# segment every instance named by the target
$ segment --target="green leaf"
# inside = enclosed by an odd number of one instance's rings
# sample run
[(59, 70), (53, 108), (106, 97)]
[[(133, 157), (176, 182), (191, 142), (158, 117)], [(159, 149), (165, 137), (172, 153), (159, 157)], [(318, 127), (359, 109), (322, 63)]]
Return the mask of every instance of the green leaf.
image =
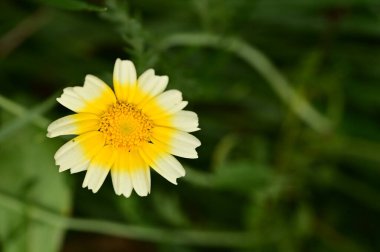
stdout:
[(214, 183), (216, 187), (233, 190), (240, 190), (244, 191), (262, 187), (268, 184), (273, 176), (271, 170), (267, 167), (261, 164), (256, 164), (251, 162), (245, 161), (230, 161), (225, 164), (217, 169), (214, 179)]
[(77, 11), (83, 11), (81, 10), (92, 11), (103, 12), (107, 10), (107, 8), (105, 7), (98, 6), (88, 3), (84, 1), (76, 0), (37, 0), (38, 2), (58, 8), (63, 9)]
[[(47, 139), (44, 132), (39, 131), (32, 128), (27, 128), (14, 137), (6, 145), (2, 145), (0, 151), (1, 163), (7, 164), (5, 168), (0, 170), (0, 191), (17, 197), (30, 204), (37, 204), (63, 215), (69, 212), (71, 205), (71, 194), (62, 174), (59, 174), (55, 166), (53, 156), (58, 146), (52, 141)], [(28, 217), (29, 207), (22, 208), (22, 214), (0, 208), (0, 240), (3, 245), (3, 252), (16, 251), (26, 251), (33, 252), (44, 251), (48, 252), (53, 251), (59, 251), (63, 236), (64, 230), (41, 223), (33, 220)]]

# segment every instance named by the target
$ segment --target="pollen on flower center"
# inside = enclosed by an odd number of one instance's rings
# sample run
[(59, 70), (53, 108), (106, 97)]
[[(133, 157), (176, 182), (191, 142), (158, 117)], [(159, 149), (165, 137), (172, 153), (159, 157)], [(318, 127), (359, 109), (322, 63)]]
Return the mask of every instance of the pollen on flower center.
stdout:
[(145, 142), (150, 142), (151, 130), (153, 127), (152, 121), (141, 111), (135, 105), (123, 102), (118, 102), (112, 105), (101, 115), (99, 131), (104, 133), (106, 145), (111, 145), (120, 148), (125, 148), (130, 151), (138, 147)]

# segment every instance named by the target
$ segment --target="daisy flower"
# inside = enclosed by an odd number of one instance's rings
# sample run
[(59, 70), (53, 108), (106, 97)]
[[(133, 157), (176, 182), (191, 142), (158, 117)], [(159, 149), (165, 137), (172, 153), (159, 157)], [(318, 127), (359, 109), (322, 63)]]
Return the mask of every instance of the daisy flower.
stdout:
[(197, 138), (187, 132), (199, 131), (197, 114), (190, 111), (183, 110), (188, 103), (182, 100), (182, 93), (177, 90), (164, 91), (168, 83), (168, 76), (157, 76), (153, 69), (149, 69), (137, 78), (135, 66), (131, 61), (117, 59), (114, 67), (113, 78), (114, 91), (100, 79), (92, 75), (87, 75), (83, 86), (78, 86), (65, 88), (62, 95), (56, 100), (61, 104), (76, 113), (59, 119), (51, 123), (48, 127), (48, 137), (53, 137), (65, 135), (78, 135), (63, 145), (56, 153), (54, 157), (60, 172), (68, 170), (72, 173), (86, 171), (83, 186), (95, 193), (99, 190), (105, 179), (110, 171), (115, 194), (129, 197), (134, 189), (139, 196), (149, 195), (151, 186), (150, 167), (172, 183), (176, 185), (176, 179), (185, 175), (185, 169), (173, 155), (185, 158), (197, 158), (196, 148), (201, 144)]

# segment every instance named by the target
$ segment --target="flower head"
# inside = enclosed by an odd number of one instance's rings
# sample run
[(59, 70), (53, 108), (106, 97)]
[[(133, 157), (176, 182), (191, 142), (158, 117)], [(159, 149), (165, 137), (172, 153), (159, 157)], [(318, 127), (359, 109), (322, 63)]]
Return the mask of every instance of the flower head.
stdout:
[(117, 195), (130, 196), (133, 188), (139, 196), (145, 196), (150, 193), (151, 182), (150, 177), (150, 167), (169, 181), (176, 185), (176, 179), (185, 175), (185, 170), (173, 155), (186, 158), (197, 158), (196, 148), (202, 143), (188, 132), (198, 131), (198, 117), (194, 112), (183, 110), (188, 102), (182, 100), (182, 93), (177, 90), (164, 91), (168, 83), (168, 77), (155, 75), (154, 70), (150, 69), (146, 71), (137, 79), (135, 67), (131, 61), (117, 59), (114, 67), (113, 80), (114, 91), (100, 79), (91, 75), (87, 75), (83, 86), (69, 87), (64, 89), (62, 94), (57, 101), (76, 113), (59, 119), (51, 123), (48, 128), (48, 137), (54, 137), (64, 135), (78, 135), (62, 146), (56, 153), (54, 157), (60, 172), (70, 169), (71, 173), (86, 171), (83, 187), (91, 189), (95, 194), (99, 189), (110, 171), (114, 189)]

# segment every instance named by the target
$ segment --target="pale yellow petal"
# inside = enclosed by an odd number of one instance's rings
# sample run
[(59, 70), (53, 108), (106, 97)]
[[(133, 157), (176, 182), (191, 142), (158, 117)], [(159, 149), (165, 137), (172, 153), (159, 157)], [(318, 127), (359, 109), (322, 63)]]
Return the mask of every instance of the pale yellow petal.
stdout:
[(139, 77), (139, 78), (137, 82), (138, 83), (133, 100), (133, 103), (142, 105), (156, 96), (160, 94), (164, 91), (167, 86), (169, 80), (167, 76), (159, 76), (155, 75), (154, 70), (150, 69), (146, 71)]
[(87, 160), (82, 163), (75, 166), (70, 169), (70, 173), (72, 174), (80, 172), (87, 170), (88, 167), (90, 163), (90, 160)]
[(136, 70), (134, 65), (133, 62), (127, 60), (123, 60), (117, 59), (114, 67), (113, 78), (113, 82), (116, 95), (118, 100), (123, 101), (130, 101), (133, 97), (133, 92), (134, 92), (137, 80), (136, 74)]
[(68, 87), (63, 90), (63, 93), (57, 100), (60, 104), (73, 111), (76, 112), (84, 111), (82, 110), (85, 108), (86, 104), (84, 100), (75, 92), (74, 91), (74, 87)]
[(169, 128), (159, 127), (155, 127), (152, 132), (152, 141), (161, 151), (170, 153), (177, 156), (187, 158), (197, 158), (198, 155), (195, 149), (201, 145), (200, 141), (194, 136), (188, 133), (181, 131)]
[(97, 115), (89, 113), (78, 113), (80, 114), (75, 114), (63, 117), (53, 122), (49, 125), (47, 130), (48, 132), (47, 137), (54, 137), (64, 135), (77, 135), (85, 133), (90, 131), (94, 131), (98, 130), (99, 126), (99, 118)]
[(176, 90), (170, 90), (165, 92), (150, 100), (149, 102), (142, 106), (142, 111), (150, 117), (152, 117), (163, 114), (168, 114), (168, 110), (169, 112), (173, 107), (177, 107), (178, 105), (183, 106), (181, 105), (182, 99), (182, 94), (180, 91)]
[(115, 154), (114, 149), (110, 146), (105, 146), (97, 153), (91, 161), (87, 169), (87, 171), (82, 187), (88, 187), (94, 194), (99, 190), (105, 179), (115, 160)]
[(130, 152), (129, 159), (130, 173), (133, 186), (134, 189), (139, 196), (146, 196), (149, 194), (150, 190), (150, 171), (149, 167), (139, 154), (138, 152), (134, 151)]
[(129, 197), (133, 188), (139, 196), (147, 196), (150, 191), (150, 171), (149, 167), (144, 160), (140, 156), (137, 151), (128, 151), (122, 149), (118, 151), (118, 157), (111, 171), (111, 174), (115, 192), (118, 195), (124, 195), (125, 197)]
[(128, 198), (131, 194), (133, 189), (133, 187), (130, 174), (126, 155), (128, 152), (117, 150), (116, 155), (115, 162), (111, 170), (111, 176), (114, 189), (116, 194), (118, 195), (122, 195)]
[(84, 108), (85, 111), (90, 111), (93, 113), (99, 114), (105, 111), (108, 107), (116, 102), (116, 98), (111, 88), (101, 80), (95, 76), (91, 75), (87, 75), (85, 79), (84, 87), (74, 87), (74, 91), (81, 97), (86, 101), (86, 105)]
[(171, 155), (165, 152), (163, 152), (154, 144), (150, 144), (148, 143), (144, 145), (144, 147), (139, 149), (139, 153), (146, 163), (162, 176), (173, 184), (177, 184), (176, 180), (177, 178), (185, 176), (185, 171), (182, 165)]
[(91, 160), (104, 145), (104, 138), (102, 134), (96, 131), (86, 133), (82, 134), (64, 144), (56, 153), (54, 157), (56, 162), (56, 164), (60, 166), (59, 170), (60, 172), (71, 168), (75, 167), (84, 163), (88, 160)]
[(85, 82), (83, 87), (78, 86), (74, 87), (66, 88), (60, 98), (56, 99), (64, 106), (70, 109), (75, 112), (79, 112), (99, 114), (106, 110), (108, 106), (116, 102), (116, 99), (113, 92), (111, 88), (97, 77), (90, 75), (86, 75)]
[(181, 110), (171, 115), (167, 115), (167, 116), (154, 119), (154, 124), (157, 126), (167, 127), (188, 132), (193, 132), (199, 130), (198, 125), (199, 125), (198, 120), (198, 115), (195, 113), (191, 111)]

